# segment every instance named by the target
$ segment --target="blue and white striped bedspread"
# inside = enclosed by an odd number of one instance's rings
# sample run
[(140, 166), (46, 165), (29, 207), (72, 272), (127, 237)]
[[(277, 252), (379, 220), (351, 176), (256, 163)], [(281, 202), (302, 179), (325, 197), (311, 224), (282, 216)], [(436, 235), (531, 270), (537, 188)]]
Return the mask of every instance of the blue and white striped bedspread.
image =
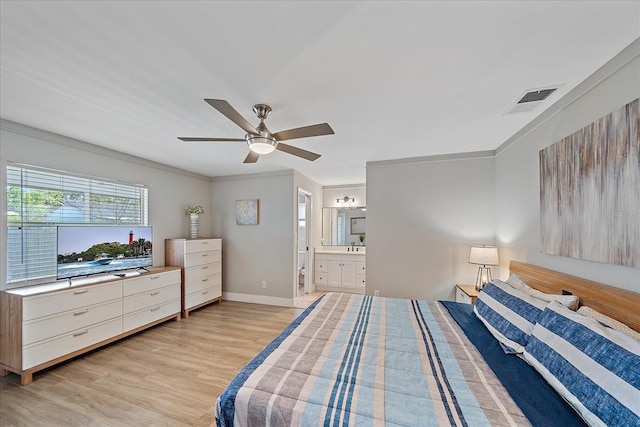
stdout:
[(218, 426), (372, 426), (376, 425), (399, 426), (466, 426), (529, 425), (528, 421), (441, 303), (334, 293), (326, 294), (312, 309), (306, 311), (247, 366), (242, 370), (216, 402), (215, 415)]

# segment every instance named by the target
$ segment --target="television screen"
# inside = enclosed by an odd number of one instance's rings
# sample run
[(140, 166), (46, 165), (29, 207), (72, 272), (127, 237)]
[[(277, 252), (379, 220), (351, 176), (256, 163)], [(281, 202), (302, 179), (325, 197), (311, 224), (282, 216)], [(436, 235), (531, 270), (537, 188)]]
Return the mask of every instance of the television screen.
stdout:
[(152, 265), (152, 227), (134, 226), (57, 226), (57, 278), (62, 279), (132, 269), (144, 268)]

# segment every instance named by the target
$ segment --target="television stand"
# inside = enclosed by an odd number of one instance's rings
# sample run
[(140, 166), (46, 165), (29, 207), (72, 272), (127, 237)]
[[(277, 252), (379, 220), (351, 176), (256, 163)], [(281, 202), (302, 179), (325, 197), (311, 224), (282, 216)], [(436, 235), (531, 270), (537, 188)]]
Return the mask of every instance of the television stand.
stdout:
[(126, 277), (94, 277), (90, 280), (75, 279), (71, 288), (61, 281), (54, 290), (50, 284), (0, 291), (0, 373), (0, 377), (12, 372), (21, 376), (20, 384), (27, 385), (32, 381), (34, 373), (148, 328), (171, 319), (180, 320), (181, 304), (181, 269), (176, 267), (152, 267), (149, 274)]

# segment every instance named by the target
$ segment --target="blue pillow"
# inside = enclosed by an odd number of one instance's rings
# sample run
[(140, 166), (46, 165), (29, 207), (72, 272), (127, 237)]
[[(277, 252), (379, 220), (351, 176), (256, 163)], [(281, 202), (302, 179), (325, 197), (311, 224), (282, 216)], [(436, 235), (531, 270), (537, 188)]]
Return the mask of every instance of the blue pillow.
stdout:
[(625, 335), (601, 324), (597, 321), (574, 312), (555, 302), (551, 302), (537, 321), (523, 355), (526, 361), (531, 364), (564, 399), (569, 402), (589, 425), (626, 426), (640, 426), (640, 343)]
[(526, 294), (499, 280), (494, 280), (484, 287), (477, 298), (474, 308), (474, 313), (485, 325), (495, 338), (499, 341), (506, 353), (522, 353), (537, 320), (548, 303)]

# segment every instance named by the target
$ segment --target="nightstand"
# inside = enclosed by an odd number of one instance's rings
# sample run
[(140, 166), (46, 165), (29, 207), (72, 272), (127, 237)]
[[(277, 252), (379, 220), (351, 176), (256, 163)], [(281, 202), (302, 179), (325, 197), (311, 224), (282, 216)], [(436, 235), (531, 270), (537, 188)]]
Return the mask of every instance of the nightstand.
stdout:
[(456, 302), (460, 302), (474, 304), (478, 295), (480, 291), (476, 290), (475, 285), (465, 285), (459, 284), (456, 285), (455, 294)]

